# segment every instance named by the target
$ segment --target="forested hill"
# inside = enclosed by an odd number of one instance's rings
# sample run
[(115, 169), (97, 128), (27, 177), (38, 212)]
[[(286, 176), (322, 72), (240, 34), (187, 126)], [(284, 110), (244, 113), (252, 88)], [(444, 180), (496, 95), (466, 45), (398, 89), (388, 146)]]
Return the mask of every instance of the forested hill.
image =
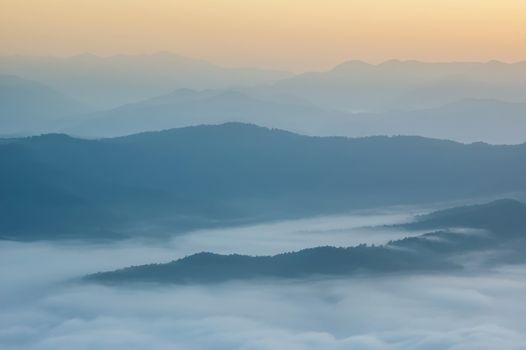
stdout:
[(11, 239), (92, 238), (111, 238), (123, 235), (181, 231), (194, 228), (345, 211), (349, 209), (398, 204), (419, 203), (526, 190), (526, 145), (510, 146), (493, 146), (485, 144), (466, 144), (416, 137), (373, 137), (354, 139), (335, 137), (311, 137), (239, 123), (232, 123), (214, 126), (201, 126), (139, 134), (113, 139), (87, 140), (56, 134), (0, 141), (0, 209), (2, 213), (0, 236)]
[[(443, 217), (441, 222), (436, 224), (444, 229), (417, 236), (390, 242), (382, 246), (372, 246), (362, 245), (347, 248), (329, 247), (320, 247), (272, 256), (223, 255), (208, 253), (200, 253), (167, 263), (136, 266), (108, 272), (96, 273), (85, 277), (86, 281), (105, 283), (128, 283), (133, 282), (168, 283), (211, 283), (245, 279), (264, 278), (301, 278), (317, 276), (347, 276), (357, 274), (384, 274), (395, 273), (445, 271), (462, 269), (462, 255), (482, 253), (477, 261), (483, 266), (524, 262), (526, 258), (523, 253), (526, 246), (526, 204), (510, 200), (502, 200), (479, 206), (454, 208), (444, 212), (438, 212), (430, 215)], [(460, 221), (464, 222), (464, 228), (479, 229), (471, 232), (457, 231), (457, 225)], [(433, 223), (429, 220), (429, 228), (434, 228)], [(514, 224), (512, 229), (510, 225), (510, 219)]]

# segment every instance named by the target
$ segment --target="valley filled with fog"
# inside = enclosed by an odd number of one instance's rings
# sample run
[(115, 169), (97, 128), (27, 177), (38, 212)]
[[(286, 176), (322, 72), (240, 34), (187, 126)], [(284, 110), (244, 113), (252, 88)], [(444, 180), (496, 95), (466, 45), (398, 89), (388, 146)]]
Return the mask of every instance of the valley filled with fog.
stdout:
[(237, 253), (255, 255), (275, 254), (323, 245), (354, 246), (363, 243), (379, 245), (417, 233), (391, 228), (431, 209), (398, 208), (239, 227), (198, 231), (174, 236), (165, 240), (128, 240), (111, 243), (61, 242), (0, 242), (0, 277), (3, 281), (0, 293), (0, 348), (5, 349), (115, 349), (270, 349), (468, 349), (493, 348), (522, 349), (526, 344), (522, 297), (526, 291), (526, 266), (517, 264), (482, 270), (476, 269), (445, 273), (407, 273), (380, 275), (364, 274), (346, 277), (319, 277), (296, 279), (264, 279), (240, 280), (216, 284), (165, 285), (161, 284), (101, 285), (79, 281), (79, 277), (92, 272), (121, 268), (125, 266), (169, 261), (203, 251), (226, 254)]

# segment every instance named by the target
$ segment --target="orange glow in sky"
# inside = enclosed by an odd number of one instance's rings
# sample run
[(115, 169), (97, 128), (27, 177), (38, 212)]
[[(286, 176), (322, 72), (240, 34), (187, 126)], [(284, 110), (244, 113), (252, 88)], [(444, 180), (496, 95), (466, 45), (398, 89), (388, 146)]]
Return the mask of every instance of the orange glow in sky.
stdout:
[(188, 56), (202, 58), (227, 66), (258, 66), (299, 71), (309, 69), (323, 69), (349, 59), (360, 59), (372, 62), (377, 62), (393, 58), (432, 61), (470, 60), (483, 61), (493, 59), (508, 61), (526, 60), (526, 0), (264, 0), (0, 0), (0, 54), (67, 55), (89, 52), (102, 55), (125, 53), (150, 53), (160, 51), (169, 51)]

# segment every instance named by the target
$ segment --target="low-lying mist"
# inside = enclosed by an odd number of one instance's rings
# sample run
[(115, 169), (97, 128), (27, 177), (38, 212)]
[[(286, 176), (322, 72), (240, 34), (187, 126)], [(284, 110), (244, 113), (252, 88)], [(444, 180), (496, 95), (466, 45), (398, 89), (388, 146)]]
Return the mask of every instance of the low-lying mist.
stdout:
[(406, 211), (376, 214), (324, 217), (237, 228), (200, 231), (176, 237), (168, 241), (129, 241), (107, 244), (0, 242), (0, 277), (2, 281), (0, 292), (0, 348), (8, 350), (124, 349), (359, 349), (523, 349), (526, 345), (526, 322), (522, 316), (526, 310), (522, 300), (526, 287), (526, 267), (520, 266), (473, 274), (397, 275), (378, 277), (365, 276), (342, 279), (298, 280), (257, 280), (210, 285), (178, 286), (137, 285), (133, 287), (110, 287), (79, 283), (76, 278), (88, 273), (131, 265), (171, 260), (203, 250), (219, 253), (271, 254), (319, 245), (349, 246), (364, 243), (380, 244), (404, 236), (403, 232), (378, 228), (373, 230), (362, 227), (400, 223), (411, 217)]

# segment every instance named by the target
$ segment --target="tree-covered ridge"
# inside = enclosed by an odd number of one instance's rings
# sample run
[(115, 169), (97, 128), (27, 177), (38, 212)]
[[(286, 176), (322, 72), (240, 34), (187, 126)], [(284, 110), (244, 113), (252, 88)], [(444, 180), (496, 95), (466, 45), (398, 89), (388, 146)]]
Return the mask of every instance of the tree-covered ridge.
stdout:
[[(526, 204), (511, 200), (502, 200), (483, 205), (460, 207), (434, 213), (427, 216), (430, 220), (438, 215), (441, 219), (440, 225), (445, 227), (449, 223), (451, 230), (443, 230), (394, 241), (382, 246), (361, 245), (347, 248), (329, 247), (320, 247), (272, 256), (221, 255), (210, 253), (200, 253), (164, 264), (156, 264), (130, 267), (115, 271), (98, 273), (84, 277), (86, 280), (107, 283), (137, 282), (174, 283), (209, 283), (240, 279), (267, 278), (298, 278), (318, 276), (342, 276), (360, 273), (400, 273), (414, 271), (443, 271), (462, 268), (455, 258), (467, 253), (478, 253), (490, 251), (495, 253), (487, 263), (509, 263), (524, 260), (523, 252), (526, 247), (526, 224), (523, 219), (526, 215)], [(472, 232), (456, 232), (454, 229), (462, 218), (467, 222), (475, 222), (484, 223), (473, 227), (481, 230)], [(512, 228), (509, 224), (509, 220), (521, 223)], [(431, 220), (428, 227), (432, 227)]]
[(351, 209), (389, 205), (409, 204), (526, 190), (526, 145), (510, 146), (494, 146), (483, 144), (466, 144), (416, 137), (373, 137), (354, 139), (339, 137), (308, 137), (283, 131), (236, 123), (202, 126), (139, 134), (120, 138), (92, 140), (78, 139), (59, 134), (17, 139), (4, 139), (0, 144), (0, 210), (3, 214), (0, 224), (0, 236), (12, 239), (85, 238), (105, 238), (163, 231), (177, 232), (194, 228), (341, 212)]

